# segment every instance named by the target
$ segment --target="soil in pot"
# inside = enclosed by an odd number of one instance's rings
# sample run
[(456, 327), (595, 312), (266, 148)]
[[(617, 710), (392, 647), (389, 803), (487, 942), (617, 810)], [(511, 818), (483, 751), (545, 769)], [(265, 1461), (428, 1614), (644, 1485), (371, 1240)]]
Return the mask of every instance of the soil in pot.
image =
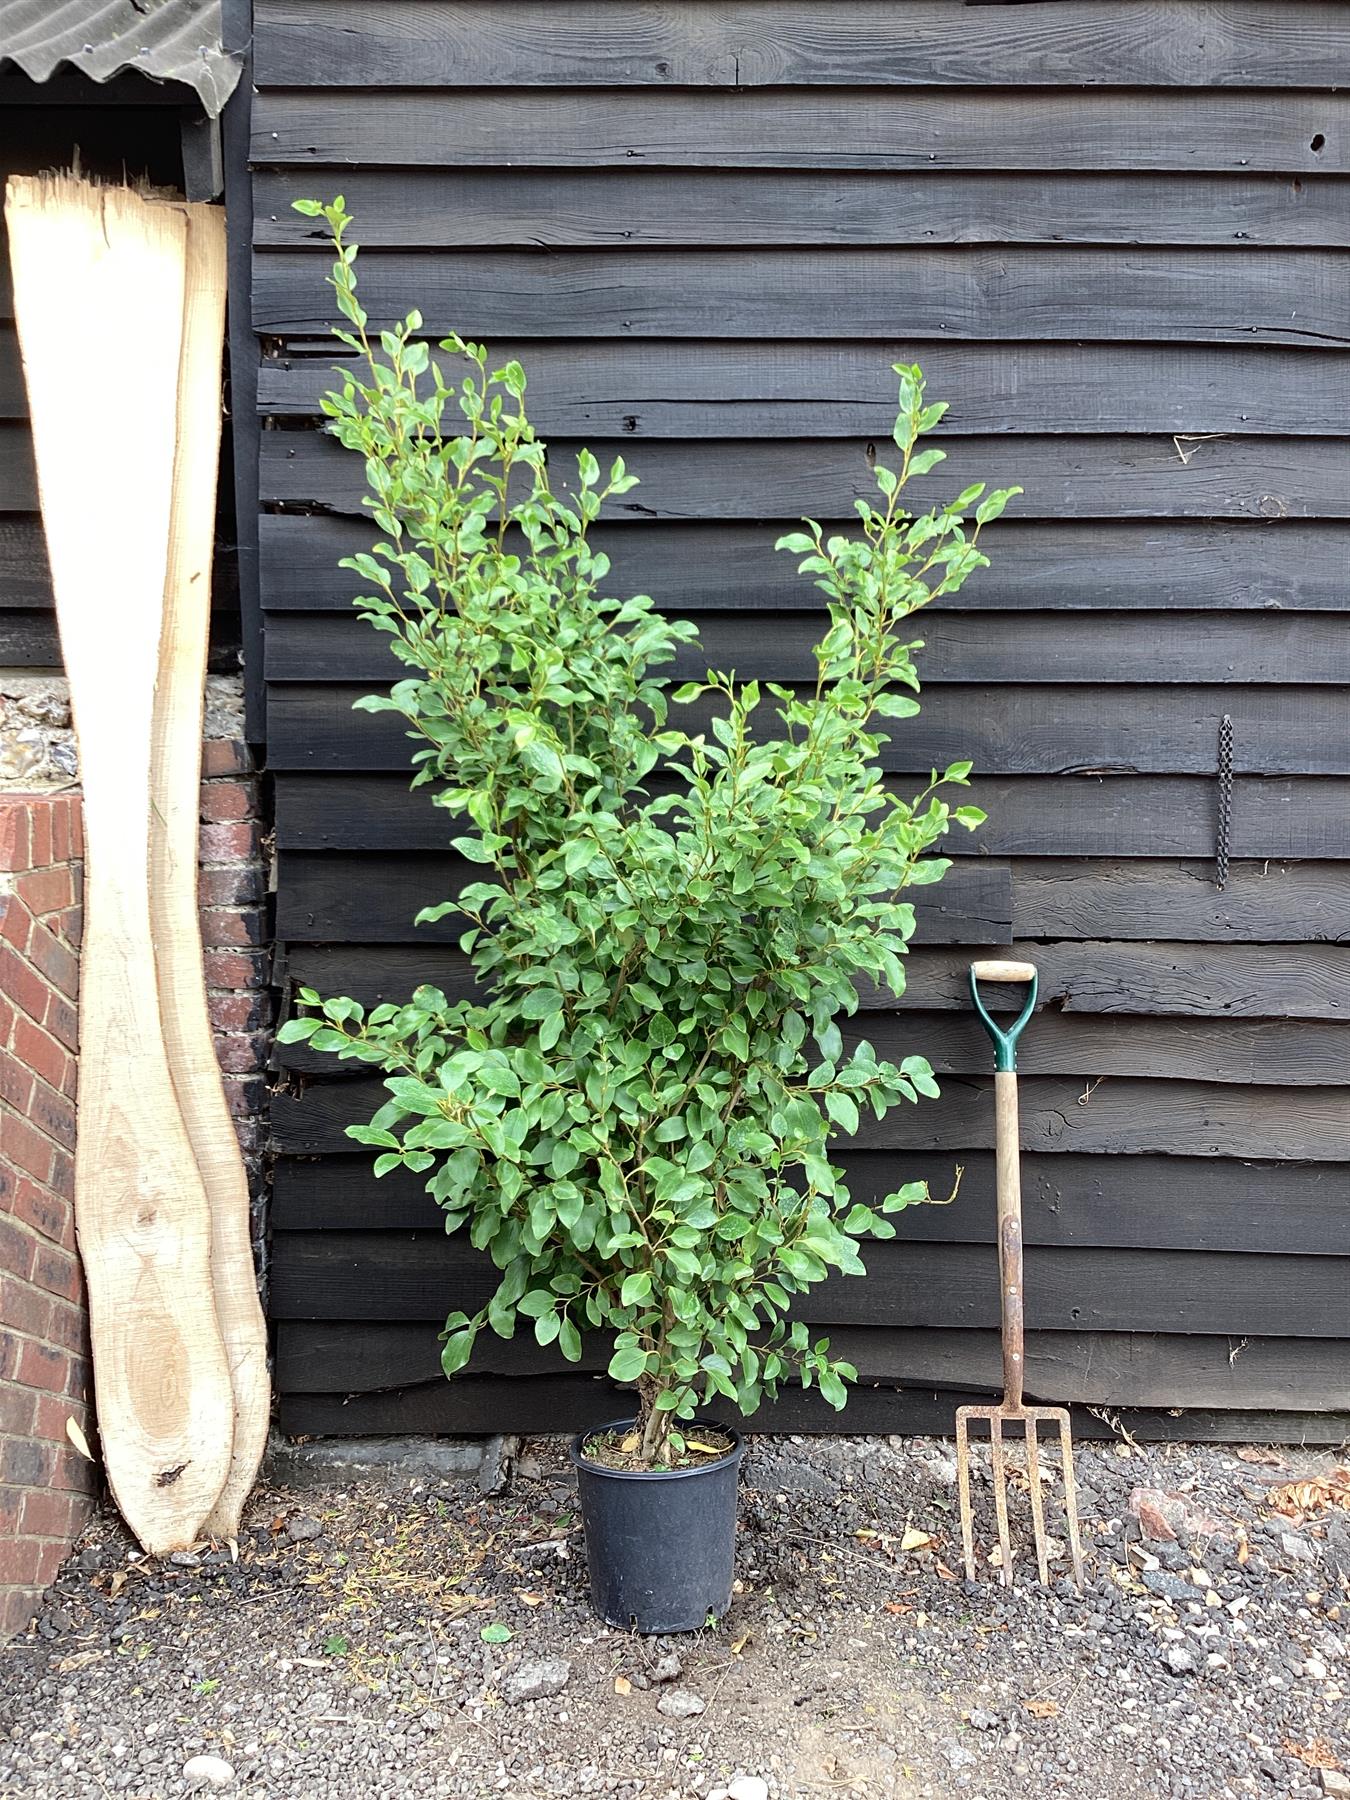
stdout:
[[(730, 1605), (733, 1577), (738, 1477), (744, 1445), (736, 1432), (699, 1424), (687, 1431), (685, 1457), (675, 1467), (642, 1471), (620, 1465), (633, 1454), (621, 1447), (633, 1430), (632, 1421), (621, 1421), (578, 1436), (572, 1446), (586, 1540), (592, 1603), (597, 1613), (610, 1625), (647, 1634), (693, 1631), (722, 1616)], [(690, 1440), (708, 1447), (702, 1451), (690, 1449)]]

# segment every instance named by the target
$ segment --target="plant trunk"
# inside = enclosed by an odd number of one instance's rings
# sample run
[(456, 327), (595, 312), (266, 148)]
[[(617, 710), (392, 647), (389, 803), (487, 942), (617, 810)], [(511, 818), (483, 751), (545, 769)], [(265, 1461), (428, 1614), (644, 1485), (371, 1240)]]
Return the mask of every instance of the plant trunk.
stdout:
[(648, 1469), (657, 1461), (666, 1459), (666, 1451), (672, 1414), (655, 1406), (662, 1389), (658, 1381), (648, 1375), (638, 1380), (639, 1409), (637, 1427), (641, 1437), (639, 1453), (639, 1468)]

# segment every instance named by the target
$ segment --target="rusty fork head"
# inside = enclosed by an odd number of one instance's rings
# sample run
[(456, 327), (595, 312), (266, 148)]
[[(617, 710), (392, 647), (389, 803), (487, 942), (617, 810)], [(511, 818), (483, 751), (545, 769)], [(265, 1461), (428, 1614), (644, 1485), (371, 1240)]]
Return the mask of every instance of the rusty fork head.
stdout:
[(956, 1444), (959, 1503), (966, 1579), (975, 1580), (974, 1524), (970, 1488), (970, 1423), (987, 1421), (989, 1426), (994, 1497), (1001, 1557), (1001, 1581), (1011, 1587), (1013, 1576), (1003, 1429), (1008, 1424), (1022, 1425), (1026, 1448), (1027, 1473), (1035, 1550), (1040, 1582), (1049, 1586), (1048, 1549), (1040, 1475), (1039, 1425), (1053, 1426), (1058, 1432), (1062, 1466), (1067, 1532), (1075, 1584), (1081, 1593), (1084, 1583), (1069, 1414), (1065, 1408), (1005, 1402), (1001, 1405), (967, 1405), (956, 1412)]

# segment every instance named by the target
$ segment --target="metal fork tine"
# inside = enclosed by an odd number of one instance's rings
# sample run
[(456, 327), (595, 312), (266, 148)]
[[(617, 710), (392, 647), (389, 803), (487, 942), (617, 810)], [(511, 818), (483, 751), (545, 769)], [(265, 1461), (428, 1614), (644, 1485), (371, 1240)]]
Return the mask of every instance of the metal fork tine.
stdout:
[(1036, 1418), (1030, 1415), (1025, 1419), (1025, 1437), (1030, 1500), (1033, 1522), (1033, 1532), (1039, 1577), (1042, 1585), (1049, 1586), (1048, 1555), (1040, 1480)]
[(991, 1453), (993, 1470), (994, 1492), (1002, 1564), (1001, 1577), (1003, 1584), (1010, 1587), (1013, 1581), (1012, 1556), (1007, 1503), (1006, 1478), (1001, 1419), (996, 1415), (991, 1418)]
[(958, 1410), (956, 1426), (958, 1488), (964, 1562), (967, 1580), (972, 1581), (976, 1579), (973, 1528), (973, 1516), (971, 1506), (969, 1460), (970, 1448), (968, 1420)]
[(1060, 1415), (1059, 1423), (1063, 1469), (1064, 1493), (1071, 1558), (1075, 1584), (1081, 1593), (1084, 1585), (1082, 1557), (1077, 1508), (1076, 1485), (1070, 1425), (1066, 1411)]

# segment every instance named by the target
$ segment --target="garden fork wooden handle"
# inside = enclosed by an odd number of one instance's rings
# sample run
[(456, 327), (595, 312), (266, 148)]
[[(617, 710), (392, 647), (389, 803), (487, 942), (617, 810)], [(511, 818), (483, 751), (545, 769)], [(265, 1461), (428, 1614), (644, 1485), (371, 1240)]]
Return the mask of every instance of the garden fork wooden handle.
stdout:
[[(1024, 1361), (1024, 1297), (1016, 1044), (1036, 1005), (1038, 983), (1035, 965), (1027, 962), (993, 960), (973, 963), (970, 973), (970, 988), (976, 1010), (995, 1047), (995, 1145), (1001, 1316), (1005, 1407), (1020, 1407), (1023, 1399)], [(998, 1026), (985, 1007), (979, 989), (980, 981), (1028, 983), (1028, 994), (1020, 1015), (1009, 1027)]]

